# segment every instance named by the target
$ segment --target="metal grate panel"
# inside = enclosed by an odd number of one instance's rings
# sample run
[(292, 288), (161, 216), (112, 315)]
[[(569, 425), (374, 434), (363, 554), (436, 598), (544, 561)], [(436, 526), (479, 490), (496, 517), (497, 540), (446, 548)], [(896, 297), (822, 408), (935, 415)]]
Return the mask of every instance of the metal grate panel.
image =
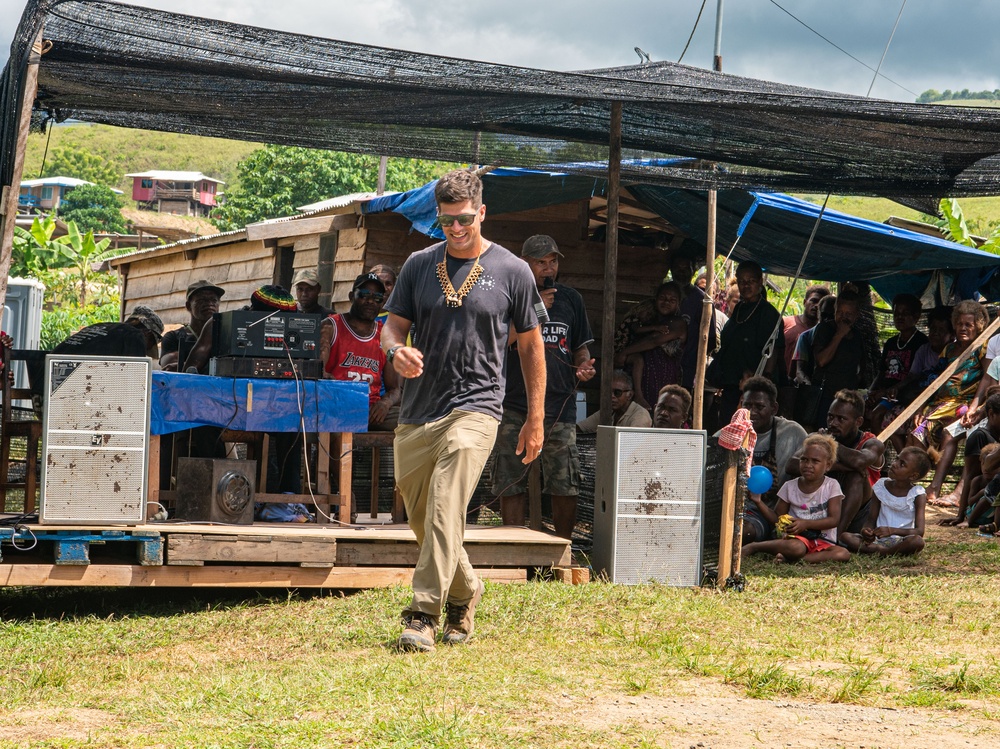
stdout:
[(598, 434), (598, 452), (594, 518), (594, 565), (616, 583), (633, 584), (656, 581), (678, 586), (699, 585), (701, 577), (706, 436), (704, 432), (687, 430), (632, 429), (601, 427)]
[(50, 355), (46, 360), (46, 368), (41, 517), (41, 523), (140, 523), (145, 520), (150, 412), (151, 361), (145, 358), (127, 358), (67, 357)]

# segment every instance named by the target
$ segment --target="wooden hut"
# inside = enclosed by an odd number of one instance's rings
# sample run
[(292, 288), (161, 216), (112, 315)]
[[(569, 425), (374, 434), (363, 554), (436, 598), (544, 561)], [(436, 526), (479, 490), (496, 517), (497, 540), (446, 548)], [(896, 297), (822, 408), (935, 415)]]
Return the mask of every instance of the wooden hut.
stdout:
[[(288, 287), (294, 272), (301, 268), (316, 268), (323, 287), (320, 303), (344, 312), (353, 279), (367, 268), (382, 263), (399, 268), (410, 254), (437, 241), (416, 231), (404, 216), (390, 212), (362, 214), (362, 205), (372, 196), (352, 196), (335, 206), (306, 214), (254, 224), (238, 231), (187, 240), (118, 257), (110, 263), (121, 273), (123, 312), (143, 303), (158, 311), (167, 325), (187, 322), (184, 306), (186, 284), (204, 277), (227, 290), (220, 309), (235, 309), (245, 304), (253, 290), (262, 284), (275, 283)], [(517, 253), (526, 237), (541, 233), (552, 235), (565, 255), (560, 268), (560, 281), (578, 290), (583, 296), (596, 340), (590, 351), (596, 355), (600, 352), (601, 323), (604, 313), (603, 287), (605, 242), (606, 201), (600, 196), (502, 214), (487, 213), (483, 235)], [(667, 250), (683, 236), (663, 219), (633, 200), (621, 208), (616, 318), (620, 319), (634, 303), (649, 297), (667, 273)]]

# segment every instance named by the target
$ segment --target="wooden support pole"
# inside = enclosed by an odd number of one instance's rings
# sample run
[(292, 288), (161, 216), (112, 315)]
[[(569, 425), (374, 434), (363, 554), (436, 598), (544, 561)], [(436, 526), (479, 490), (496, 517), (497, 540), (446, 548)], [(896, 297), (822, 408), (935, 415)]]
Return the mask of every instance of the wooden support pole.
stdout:
[[(2, 324), (2, 316), (12, 255), (13, 240), (21, 178), (32, 110), (37, 91), (37, 80), (39, 63), (42, 52), (42, 33), (40, 29), (33, 45), (24, 75), (17, 139), (11, 181), (11, 185), (3, 185), (0, 194), (0, 324)], [(13, 58), (8, 64), (18, 64)]]
[(703, 415), (705, 380), (708, 352), (708, 344), (713, 317), (713, 302), (712, 293), (716, 242), (717, 190), (711, 189), (708, 194), (708, 207), (706, 242), (706, 286), (707, 294), (703, 302), (699, 333), (698, 352), (694, 382), (693, 403), (693, 416), (692, 425), (694, 429), (703, 429)]
[(1000, 316), (982, 332), (968, 348), (964, 354), (958, 357), (909, 405), (878, 435), (878, 439), (883, 442), (891, 436), (911, 418), (917, 411), (921, 409), (938, 390), (954, 373), (966, 358), (1000, 329)]
[(602, 326), (600, 410), (600, 424), (612, 425), (611, 383), (614, 366), (614, 341), (616, 322), (616, 292), (618, 257), (619, 208), (621, 161), (622, 119), (622, 102), (612, 102), (611, 107), (609, 146), (606, 240), (603, 293), (604, 312)]
[(718, 554), (717, 586), (723, 589), (732, 572), (733, 521), (735, 510), (739, 456), (736, 451), (727, 451), (727, 464), (723, 479), (722, 502), (722, 513)]

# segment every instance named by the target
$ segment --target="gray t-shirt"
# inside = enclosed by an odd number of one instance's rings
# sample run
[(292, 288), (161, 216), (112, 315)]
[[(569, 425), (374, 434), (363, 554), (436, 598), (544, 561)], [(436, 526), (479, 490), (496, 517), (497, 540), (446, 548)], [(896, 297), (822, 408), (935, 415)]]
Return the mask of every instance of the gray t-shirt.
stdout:
[[(413, 322), (413, 345), (423, 353), (423, 375), (417, 378), (405, 380), (399, 422), (407, 424), (423, 424), (441, 419), (456, 409), (484, 413), (500, 420), (505, 387), (504, 365), (510, 326), (520, 334), (538, 326), (534, 305), (540, 301), (533, 275), (526, 263), (498, 244), (492, 243), (478, 260), (484, 271), (459, 308), (447, 308), (436, 270), (446, 254), (444, 241), (412, 255), (405, 261), (386, 306), (387, 311)], [(452, 286), (458, 290), (472, 268), (474, 261), (449, 258), (448, 269)]]

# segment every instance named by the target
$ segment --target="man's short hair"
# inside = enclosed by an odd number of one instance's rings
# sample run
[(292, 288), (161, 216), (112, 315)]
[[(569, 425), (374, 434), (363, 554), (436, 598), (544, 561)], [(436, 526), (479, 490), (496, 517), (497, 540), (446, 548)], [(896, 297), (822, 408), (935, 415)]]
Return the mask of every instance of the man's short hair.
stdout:
[(831, 291), (830, 288), (824, 285), (810, 285), (805, 291), (803, 299), (807, 299), (814, 294), (818, 294), (822, 298), (830, 295)]
[(685, 416), (690, 415), (692, 400), (691, 394), (682, 386), (674, 384), (669, 384), (662, 387), (658, 394), (657, 401), (659, 401), (665, 394), (675, 396), (681, 400)]
[(634, 386), (632, 377), (623, 369), (614, 369), (612, 375), (612, 381), (616, 380), (620, 380), (626, 384), (627, 389), (632, 390)]
[(862, 417), (865, 412), (865, 403), (864, 399), (857, 391), (848, 389), (843, 389), (836, 392), (834, 397), (834, 401), (841, 401), (850, 405), (855, 413), (856, 417)]
[(984, 405), (986, 413), (1000, 413), (1000, 394), (992, 394), (986, 400)]
[(743, 271), (752, 271), (756, 276), (761, 277), (763, 276), (763, 269), (761, 265), (753, 261), (746, 260), (739, 263), (736, 270), (737, 275)]
[(476, 209), (482, 206), (482, 198), (483, 186), (480, 177), (475, 173), (466, 169), (458, 169), (447, 173), (440, 178), (435, 188), (435, 199), (437, 204), (446, 203), (462, 203), (470, 200)]
[(746, 380), (743, 387), (743, 395), (753, 392), (758, 392), (764, 394), (772, 404), (776, 404), (778, 400), (778, 393), (775, 384), (768, 378), (761, 376), (755, 376)]
[(902, 306), (913, 314), (919, 316), (922, 312), (922, 304), (919, 298), (912, 294), (906, 293), (902, 293), (897, 295), (893, 298), (891, 306), (894, 311), (897, 306)]

